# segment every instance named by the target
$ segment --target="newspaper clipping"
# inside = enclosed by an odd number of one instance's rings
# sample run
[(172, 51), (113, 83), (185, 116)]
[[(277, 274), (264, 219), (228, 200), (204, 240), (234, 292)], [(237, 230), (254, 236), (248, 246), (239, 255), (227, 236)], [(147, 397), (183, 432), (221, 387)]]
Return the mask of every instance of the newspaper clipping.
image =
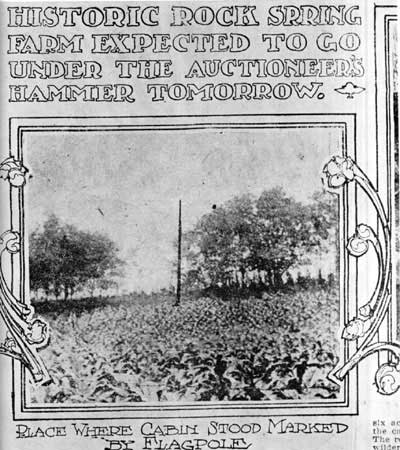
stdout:
[(147, 1), (0, 2), (1, 41), (0, 199), (0, 349), (1, 449), (16, 450), (400, 450), (400, 411), (399, 202), (397, 7), (394, 1), (286, 2), (282, 1)]

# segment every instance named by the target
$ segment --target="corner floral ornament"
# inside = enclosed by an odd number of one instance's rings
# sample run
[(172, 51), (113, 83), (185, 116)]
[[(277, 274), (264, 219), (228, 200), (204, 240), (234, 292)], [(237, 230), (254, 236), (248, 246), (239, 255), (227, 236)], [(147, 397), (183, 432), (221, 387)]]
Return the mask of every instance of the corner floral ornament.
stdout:
[[(0, 235), (0, 315), (7, 329), (6, 339), (0, 345), (0, 353), (19, 361), (30, 373), (34, 382), (45, 384), (51, 381), (48, 371), (38, 353), (38, 349), (45, 346), (48, 341), (48, 325), (40, 319), (32, 319), (33, 309), (28, 303), (16, 297), (8, 284), (4, 273), (3, 264), (10, 265), (10, 258), (20, 252), (21, 244), (20, 234), (13, 230), (9, 230)], [(9, 182), (12, 187), (21, 188), (25, 185), (28, 170), (17, 160), (13, 157), (9, 157), (0, 164), (0, 178)]]
[(379, 222), (377, 230), (366, 224), (357, 225), (355, 232), (348, 240), (347, 249), (351, 256), (358, 258), (368, 253), (370, 249), (374, 250), (378, 263), (378, 275), (375, 288), (370, 298), (358, 310), (358, 315), (348, 322), (342, 332), (342, 338), (348, 341), (357, 341), (357, 348), (351, 356), (337, 367), (330, 376), (337, 381), (342, 381), (351, 369), (357, 366), (360, 361), (372, 354), (378, 352), (386, 352), (389, 356), (387, 361), (378, 368), (375, 377), (375, 383), (380, 394), (387, 395), (395, 394), (400, 388), (400, 345), (390, 341), (380, 341), (378, 331), (389, 310), (391, 303), (391, 230), (387, 212), (376, 189), (367, 176), (355, 162), (350, 157), (335, 156), (322, 168), (327, 187), (336, 190), (345, 186), (350, 182), (355, 182), (365, 193), (375, 209)]
[(338, 188), (342, 186), (348, 182), (354, 180), (354, 163), (351, 158), (348, 157), (334, 156), (325, 166), (323, 170), (327, 180), (327, 184), (329, 188)]
[(28, 171), (27, 168), (22, 165), (21, 161), (16, 160), (14, 157), (9, 157), (0, 164), (0, 178), (5, 179), (3, 180), (8, 180), (13, 187), (22, 187), (26, 182), (26, 175)]
[(356, 318), (351, 320), (348, 324), (343, 331), (342, 336), (343, 339), (351, 340), (355, 340), (365, 335), (370, 327), (371, 322), (368, 318), (366, 319)]
[(47, 324), (42, 321), (39, 319), (35, 319), (29, 326), (26, 335), (28, 342), (32, 344), (40, 344), (44, 342), (47, 338), (48, 333), (48, 329)]
[(389, 395), (395, 392), (399, 389), (400, 385), (400, 374), (399, 367), (397, 367), (393, 364), (387, 363), (381, 366), (376, 373), (375, 382), (379, 393), (385, 395)]
[(371, 227), (365, 224), (361, 224), (356, 227), (356, 231), (353, 235), (348, 242), (347, 249), (352, 256), (359, 257), (364, 255), (368, 251), (370, 242), (375, 246), (379, 245), (377, 237)]

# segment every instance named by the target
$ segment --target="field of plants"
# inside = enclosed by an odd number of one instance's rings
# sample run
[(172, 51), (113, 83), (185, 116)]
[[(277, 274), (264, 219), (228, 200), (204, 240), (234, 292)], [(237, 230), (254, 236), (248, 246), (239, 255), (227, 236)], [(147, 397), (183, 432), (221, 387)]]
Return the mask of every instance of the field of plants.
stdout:
[(110, 304), (88, 310), (72, 310), (59, 313), (49, 312), (43, 315), (51, 326), (51, 343), (41, 353), (54, 380), (53, 384), (31, 389), (32, 402), (71, 403), (102, 402), (189, 401), (307, 399), (336, 398), (340, 388), (325, 378), (336, 362), (338, 351), (338, 299), (335, 290), (312, 289), (272, 294), (262, 299), (253, 298), (227, 301), (214, 298), (184, 299), (178, 308), (173, 306), (171, 301), (140, 302), (132, 298), (130, 302)]

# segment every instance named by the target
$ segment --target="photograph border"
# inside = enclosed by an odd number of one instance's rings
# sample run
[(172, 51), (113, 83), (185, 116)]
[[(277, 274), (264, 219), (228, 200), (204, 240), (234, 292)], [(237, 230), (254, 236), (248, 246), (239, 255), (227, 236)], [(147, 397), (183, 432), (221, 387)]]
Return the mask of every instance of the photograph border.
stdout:
[[(152, 418), (157, 411), (158, 417), (168, 418), (181, 417), (180, 411), (185, 411), (185, 417), (209, 417), (212, 410), (212, 417), (246, 417), (290, 415), (329, 415), (358, 414), (358, 372), (357, 368), (348, 375), (343, 384), (344, 398), (339, 401), (286, 401), (210, 402), (154, 404), (111, 404), (56, 406), (27, 404), (25, 386), (27, 382), (27, 372), (18, 361), (13, 361), (13, 416), (15, 420), (24, 420), (102, 418)], [(156, 130), (204, 129), (273, 128), (287, 126), (292, 128), (313, 127), (342, 127), (342, 154), (357, 160), (356, 147), (356, 116), (352, 114), (261, 114), (253, 115), (155, 116), (109, 117), (10, 118), (10, 155), (23, 163), (24, 149), (24, 134), (30, 132), (45, 131), (62, 132), (75, 131)], [(341, 315), (338, 332), (349, 319), (356, 308), (356, 292), (350, 292), (350, 286), (357, 286), (357, 271), (355, 261), (351, 263), (344, 247), (349, 235), (348, 230), (353, 229), (356, 222), (355, 189), (347, 185), (341, 198), (340, 245), (340, 291)], [(25, 272), (27, 255), (24, 236), (24, 199), (23, 188), (10, 194), (12, 219), (11, 228), (21, 234), (21, 251), (16, 255), (12, 255), (13, 263), (13, 276), (12, 289), (15, 297), (25, 299), (27, 290), (27, 278)], [(346, 360), (349, 354), (354, 353), (355, 343), (341, 340), (341, 359)], [(355, 283), (349, 280), (349, 276), (355, 277)], [(11, 186), (11, 191), (17, 189)]]

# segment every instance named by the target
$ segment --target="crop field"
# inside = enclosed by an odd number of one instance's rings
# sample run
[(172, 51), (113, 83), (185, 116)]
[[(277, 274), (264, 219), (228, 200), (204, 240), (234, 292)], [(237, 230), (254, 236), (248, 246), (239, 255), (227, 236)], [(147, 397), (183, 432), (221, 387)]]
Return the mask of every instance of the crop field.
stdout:
[(302, 400), (336, 398), (340, 388), (326, 378), (336, 362), (338, 353), (339, 303), (335, 290), (312, 289), (272, 294), (263, 299), (222, 300), (213, 298), (185, 299), (175, 308), (170, 301), (139, 302), (133, 298), (128, 302), (117, 302), (88, 310), (71, 310), (60, 313), (50, 312), (42, 315), (50, 323), (51, 339), (49, 346), (41, 351), (54, 382), (47, 386), (31, 389), (32, 402), (59, 403), (95, 403), (181, 401), (230, 401), (296, 399)]

